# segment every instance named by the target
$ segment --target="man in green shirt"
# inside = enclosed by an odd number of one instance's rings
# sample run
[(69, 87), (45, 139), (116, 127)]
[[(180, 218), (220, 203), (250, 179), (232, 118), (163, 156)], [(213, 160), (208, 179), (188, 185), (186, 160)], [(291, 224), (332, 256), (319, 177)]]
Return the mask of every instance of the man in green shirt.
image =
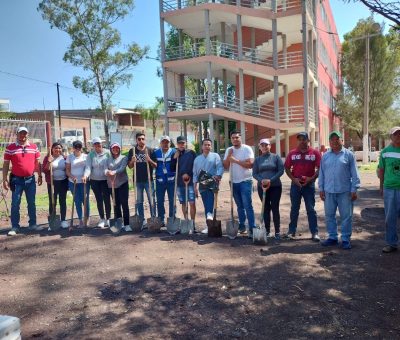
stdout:
[(378, 171), (380, 182), (380, 191), (384, 198), (385, 218), (385, 225), (386, 233), (385, 238), (387, 245), (381, 250), (385, 253), (390, 253), (396, 251), (398, 246), (398, 238), (397, 231), (398, 217), (400, 217), (400, 126), (391, 128), (390, 135), (392, 143), (386, 147), (381, 151)]

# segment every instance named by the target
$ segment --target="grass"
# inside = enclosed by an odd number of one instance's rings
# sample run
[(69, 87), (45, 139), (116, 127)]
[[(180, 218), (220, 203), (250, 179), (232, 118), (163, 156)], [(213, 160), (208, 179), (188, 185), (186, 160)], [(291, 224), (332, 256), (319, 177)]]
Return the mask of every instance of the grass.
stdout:
[(378, 162), (372, 162), (368, 164), (364, 164), (358, 165), (358, 169), (360, 172), (367, 173), (372, 173), (376, 172), (378, 166)]

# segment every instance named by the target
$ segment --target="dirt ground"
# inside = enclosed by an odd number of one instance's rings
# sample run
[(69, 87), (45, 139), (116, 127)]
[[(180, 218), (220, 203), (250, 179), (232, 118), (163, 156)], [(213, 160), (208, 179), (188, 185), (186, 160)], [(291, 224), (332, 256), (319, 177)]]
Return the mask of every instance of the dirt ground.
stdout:
[[(344, 338), (363, 339), (367, 338), (400, 339), (400, 277), (399, 273), (400, 253), (385, 255), (380, 252), (384, 242), (384, 224), (383, 203), (378, 192), (378, 182), (375, 175), (363, 173), (362, 186), (355, 208), (352, 243), (353, 249), (345, 251), (337, 247), (325, 248), (311, 241), (303, 204), (299, 221), (299, 238), (293, 241), (270, 241), (267, 246), (255, 246), (246, 237), (213, 239), (201, 234), (189, 236), (161, 234), (123, 234), (115, 238), (106, 230), (89, 229), (84, 232), (50, 234), (46, 231), (33, 233), (27, 232), (12, 238), (6, 236), (8, 222), (3, 220), (0, 229), (0, 314), (13, 315), (21, 318), (23, 338), (58, 339), (66, 338), (77, 339), (226, 339), (239, 338), (262, 339), (325, 339)], [(282, 232), (287, 231), (290, 207), (289, 196), (289, 182), (285, 175), (281, 208)], [(223, 190), (219, 202), (219, 218), (224, 221), (229, 217), (229, 193)], [(317, 207), (320, 235), (325, 236), (323, 206), (317, 196)], [(198, 201), (198, 227), (204, 227), (203, 211)], [(260, 213), (260, 201), (254, 192), (253, 199), (256, 213)], [(40, 212), (39, 222), (45, 223), (47, 217), (45, 212)], [(221, 189), (228, 189), (226, 175)], [(97, 223), (97, 217), (92, 217), (92, 224)]]

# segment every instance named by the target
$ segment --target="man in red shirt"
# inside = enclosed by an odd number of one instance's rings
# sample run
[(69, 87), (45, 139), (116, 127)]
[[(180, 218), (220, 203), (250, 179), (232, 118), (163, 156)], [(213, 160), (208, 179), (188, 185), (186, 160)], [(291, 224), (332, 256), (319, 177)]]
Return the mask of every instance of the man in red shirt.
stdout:
[[(38, 171), (38, 185), (42, 185), (42, 178), (40, 162), (40, 154), (36, 145), (28, 141), (28, 129), (25, 127), (19, 127), (17, 130), (17, 141), (7, 146), (4, 156), (3, 173), (3, 188), (8, 191), (11, 187), (12, 192), (11, 215), (11, 220), (12, 228), (7, 235), (13, 236), (18, 233), (20, 226), (20, 206), (22, 194), (25, 191), (28, 206), (29, 226), (30, 230), (41, 230), (36, 224), (36, 208), (35, 204), (36, 186), (34, 172)], [(10, 180), (9, 183), (8, 176), (10, 161), (12, 165)]]
[(286, 237), (292, 239), (295, 237), (300, 206), (302, 197), (303, 197), (307, 212), (309, 227), (313, 241), (319, 242), (317, 219), (315, 208), (315, 181), (318, 176), (321, 158), (320, 153), (309, 146), (309, 138), (307, 132), (301, 132), (297, 134), (298, 145), (296, 149), (290, 151), (285, 162), (285, 170), (288, 177), (292, 180), (290, 194), (291, 206), (289, 230)]

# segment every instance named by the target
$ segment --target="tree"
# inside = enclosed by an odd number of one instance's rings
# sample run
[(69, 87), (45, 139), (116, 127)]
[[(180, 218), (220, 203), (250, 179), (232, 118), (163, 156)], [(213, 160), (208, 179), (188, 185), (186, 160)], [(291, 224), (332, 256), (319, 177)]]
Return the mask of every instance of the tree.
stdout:
[(51, 26), (67, 33), (71, 39), (71, 43), (64, 55), (63, 60), (75, 66), (80, 67), (86, 72), (86, 76), (73, 76), (73, 85), (87, 95), (96, 94), (99, 98), (100, 108), (104, 115), (106, 137), (108, 142), (108, 123), (112, 97), (120, 86), (129, 84), (132, 79), (131, 71), (148, 52), (148, 47), (141, 48), (135, 42), (125, 47), (124, 51), (120, 51), (121, 39), (119, 31), (112, 27), (116, 22), (123, 19), (134, 7), (133, 0), (42, 0), (37, 8), (42, 15), (43, 19), (47, 20)]
[(143, 119), (151, 121), (153, 139), (155, 140), (160, 114), (162, 112), (163, 106), (163, 99), (161, 98), (156, 98), (156, 103), (150, 108), (145, 108), (142, 106), (137, 106), (134, 111), (140, 112), (140, 113), (143, 118)]
[[(400, 66), (400, 48), (398, 35), (392, 31), (387, 36), (381, 35), (370, 37), (370, 90), (369, 113), (369, 129), (372, 134), (378, 136), (387, 131), (387, 127), (393, 122), (395, 113), (393, 106), (395, 99), (399, 94)], [(337, 113), (342, 116), (346, 126), (350, 130), (356, 131), (361, 139), (364, 107), (365, 57), (365, 34), (374, 34), (373, 27), (374, 22), (372, 17), (364, 20), (360, 20), (355, 28), (349, 33), (344, 36), (344, 41), (342, 47), (342, 52), (341, 67), (344, 84), (343, 88), (337, 99)]]
[[(398, 1), (376, 0), (351, 0), (355, 2), (360, 2), (370, 9), (371, 11), (379, 14), (391, 21), (395, 23), (395, 28), (400, 29), (400, 4)], [(349, 0), (344, 1), (349, 2)]]

